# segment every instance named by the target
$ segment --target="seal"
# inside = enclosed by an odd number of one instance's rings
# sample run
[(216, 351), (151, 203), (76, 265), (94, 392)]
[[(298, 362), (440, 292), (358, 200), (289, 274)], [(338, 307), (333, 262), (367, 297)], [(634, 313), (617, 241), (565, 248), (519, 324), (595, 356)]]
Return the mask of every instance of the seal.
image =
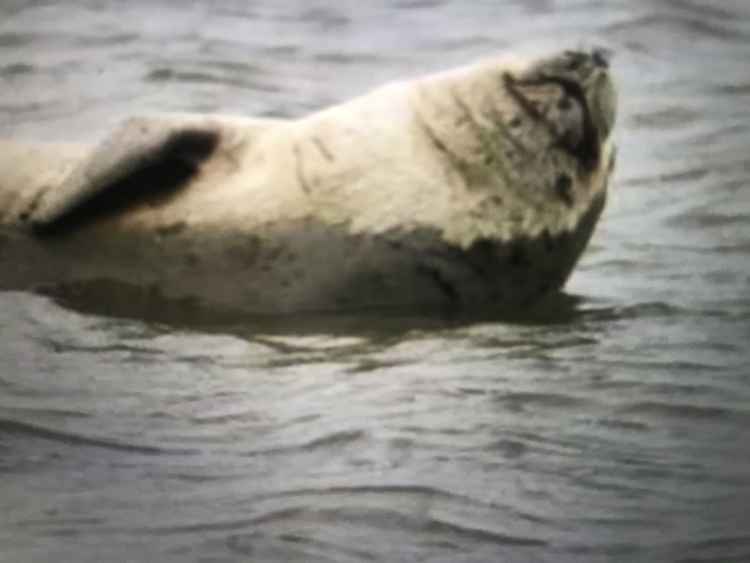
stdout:
[(292, 121), (220, 115), (168, 115), (130, 118), (95, 147), (0, 142), (0, 260), (5, 263), (2, 288), (113, 283), (113, 287), (134, 287), (167, 299), (192, 299), (208, 306), (255, 313), (318, 312), (390, 307), (512, 310), (526, 307), (564, 284), (588, 242), (604, 205), (615, 152), (610, 134), (615, 122), (616, 94), (603, 50), (565, 52), (540, 58), (499, 57), (425, 77), (388, 84), (358, 98)]

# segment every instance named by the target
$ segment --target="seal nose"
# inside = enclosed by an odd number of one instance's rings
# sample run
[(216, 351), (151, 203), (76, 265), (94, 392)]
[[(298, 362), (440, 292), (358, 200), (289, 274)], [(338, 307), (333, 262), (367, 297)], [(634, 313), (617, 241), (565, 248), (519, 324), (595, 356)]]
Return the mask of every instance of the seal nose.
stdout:
[(591, 55), (593, 61), (597, 66), (605, 69), (609, 69), (609, 62), (612, 57), (612, 51), (608, 49), (604, 48), (593, 48)]

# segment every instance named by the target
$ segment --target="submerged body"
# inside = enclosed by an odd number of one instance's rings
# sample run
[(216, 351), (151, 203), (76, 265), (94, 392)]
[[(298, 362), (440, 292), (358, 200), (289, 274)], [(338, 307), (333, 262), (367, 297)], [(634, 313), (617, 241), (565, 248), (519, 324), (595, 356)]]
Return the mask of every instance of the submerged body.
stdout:
[(172, 116), (129, 120), (98, 147), (0, 143), (0, 283), (4, 288), (65, 287), (129, 288), (166, 299), (192, 299), (209, 306), (260, 313), (343, 310), (377, 307), (446, 307), (509, 309), (523, 307), (563, 285), (587, 243), (603, 206), (614, 153), (608, 137), (614, 121), (614, 90), (600, 52), (566, 54), (539, 60), (498, 59), (412, 81), (390, 84), (365, 96), (297, 120), (268, 120), (223, 116)]

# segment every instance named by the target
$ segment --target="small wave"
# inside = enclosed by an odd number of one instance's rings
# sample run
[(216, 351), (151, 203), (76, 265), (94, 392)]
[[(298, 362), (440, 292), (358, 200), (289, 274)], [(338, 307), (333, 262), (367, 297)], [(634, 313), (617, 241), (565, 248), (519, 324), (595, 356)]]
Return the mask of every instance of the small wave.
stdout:
[(724, 23), (713, 22), (706, 18), (673, 14), (657, 14), (646, 15), (609, 25), (605, 30), (608, 34), (641, 34), (647, 30), (667, 33), (675, 37), (689, 37), (701, 36), (725, 43), (733, 44), (738, 41), (748, 41), (748, 34), (740, 30), (732, 28)]
[[(0, 403), (0, 408), (7, 412), (15, 412), (27, 415), (31, 415), (36, 418), (45, 417), (76, 418), (81, 419), (90, 417), (90, 414), (82, 411), (58, 408), (30, 407), (23, 407), (5, 406)], [(3, 420), (0, 419), (0, 426)], [(0, 385), (2, 385), (2, 380), (0, 380)]]
[(195, 71), (178, 71), (168, 68), (158, 68), (151, 71), (146, 75), (145, 80), (151, 82), (160, 82), (173, 81), (199, 83), (218, 83), (222, 81), (219, 77), (207, 73)]
[(444, 4), (444, 0), (399, 0), (393, 3), (393, 8), (405, 10), (426, 9), (432, 9)]
[(74, 45), (82, 46), (89, 48), (98, 47), (117, 46), (135, 42), (141, 38), (139, 34), (135, 33), (117, 33), (109, 35), (76, 35), (72, 37)]
[(723, 420), (741, 418), (746, 420), (750, 418), (750, 414), (732, 409), (714, 406), (700, 405), (681, 403), (671, 403), (652, 401), (643, 401), (628, 405), (618, 410), (619, 414), (651, 416), (656, 416), (660, 418), (677, 418), (691, 420), (699, 419), (704, 420)]
[(257, 450), (245, 453), (249, 457), (281, 454), (295, 451), (302, 452), (309, 452), (321, 449), (325, 449), (344, 446), (363, 440), (366, 436), (365, 431), (356, 430), (351, 431), (346, 431), (336, 432), (302, 443), (277, 447), (263, 450)]
[(6, 113), (10, 115), (29, 114), (38, 114), (45, 110), (50, 111), (42, 103), (36, 102), (18, 101), (20, 102), (5, 104), (0, 104), (0, 114)]
[(330, 51), (326, 51), (317, 54), (313, 57), (315, 61), (340, 65), (352, 64), (357, 65), (365, 63), (375, 63), (382, 64), (386, 62), (379, 56), (372, 53), (366, 53)]
[(20, 75), (29, 74), (33, 73), (37, 68), (33, 65), (25, 63), (15, 63), (0, 67), (0, 76), (7, 77), (12, 77)]
[[(727, 563), (747, 563), (750, 559), (750, 535), (717, 535), (703, 539), (681, 542), (674, 550), (681, 555), (672, 559), (678, 563), (712, 563), (716, 562)], [(740, 524), (744, 519), (744, 515), (738, 514), (737, 523), (738, 531), (742, 529)]]
[(0, 47), (5, 48), (14, 48), (27, 46), (32, 44), (37, 39), (36, 35), (31, 33), (11, 32), (0, 33)]
[(485, 528), (466, 526), (461, 524), (440, 519), (433, 519), (427, 529), (432, 532), (442, 535), (444, 534), (457, 535), (473, 540), (486, 542), (508, 546), (525, 546), (529, 547), (534, 546), (541, 547), (545, 546), (549, 543), (541, 539), (525, 536), (507, 534)]
[(460, 514), (466, 509), (494, 515), (498, 512), (511, 515), (514, 521), (538, 524), (546, 521), (542, 516), (519, 509), (519, 507), (484, 498), (479, 498), (434, 486), (418, 484), (368, 484), (360, 484), (302, 488), (266, 493), (255, 498), (259, 501), (278, 503), (294, 503), (294, 505), (324, 507), (322, 506), (349, 507), (365, 506), (372, 507), (380, 506), (391, 507), (394, 500), (403, 506), (418, 507), (430, 507), (439, 506), (448, 510), (457, 509)]
[(739, 213), (722, 213), (707, 210), (703, 207), (699, 207), (681, 213), (669, 219), (668, 224), (681, 227), (690, 228), (711, 228), (736, 226), (741, 227), (747, 224), (748, 220), (747, 214)]
[(630, 432), (646, 432), (652, 430), (651, 426), (642, 422), (609, 417), (605, 418), (596, 419), (594, 423), (600, 427), (609, 429)]
[(233, 73), (220, 75), (200, 71), (190, 70), (174, 70), (170, 68), (164, 68), (160, 67), (152, 70), (143, 78), (147, 82), (179, 82), (199, 84), (206, 84), (227, 85), (243, 89), (271, 93), (279, 92), (280, 88), (276, 85), (260, 82), (240, 73)]
[(715, 87), (714, 91), (719, 94), (724, 94), (732, 96), (746, 96), (750, 95), (750, 82), (739, 82), (741, 83), (727, 84), (722, 84)]
[(525, 455), (529, 450), (529, 446), (525, 443), (523, 441), (510, 439), (500, 439), (488, 444), (484, 449), (488, 451), (501, 454), (503, 458), (511, 460), (519, 459)]
[[(227, 545), (232, 552), (246, 556), (252, 556), (254, 560), (289, 560), (298, 560), (303, 561), (317, 560), (334, 561), (376, 561), (380, 558), (365, 549), (354, 547), (345, 542), (339, 542), (329, 539), (313, 538), (300, 533), (292, 532), (284, 532), (273, 538), (268, 537), (258, 533), (234, 534), (227, 539)], [(264, 549), (271, 551), (274, 555), (266, 555)], [(283, 557), (279, 554), (280, 550), (286, 552)]]
[(261, 46), (259, 50), (260, 54), (264, 56), (263, 58), (269, 57), (272, 58), (281, 58), (292, 59), (300, 55), (301, 48), (299, 45), (291, 44), (274, 43), (273, 45)]
[(667, 3), (682, 11), (689, 11), (702, 18), (711, 19), (720, 19), (730, 21), (734, 21), (738, 16), (738, 14), (728, 9), (724, 9), (718, 6), (718, 3), (713, 5), (709, 5), (705, 3), (698, 4), (695, 0), (667, 0)]
[[(750, 127), (745, 119), (729, 119), (714, 124), (714, 126), (691, 136), (690, 143), (699, 150), (708, 147), (722, 146), (724, 151), (730, 150), (731, 146), (727, 141), (733, 139), (739, 143), (743, 143), (739, 152), (735, 156), (730, 153), (734, 158), (734, 162), (738, 169), (742, 169), (746, 164), (744, 148), (744, 143), (747, 138)], [(713, 158), (713, 166), (715, 171), (721, 171), (721, 167), (727, 164), (719, 164), (720, 160)], [(731, 160), (728, 164), (732, 165)]]
[[(545, 547), (549, 543), (543, 539), (531, 536), (509, 533), (486, 526), (480, 526), (454, 521), (444, 517), (431, 517), (390, 509), (363, 507), (341, 508), (299, 508), (274, 511), (251, 520), (221, 523), (221, 529), (257, 528), (247, 534), (236, 534), (230, 541), (236, 551), (247, 553), (248, 548), (255, 555), (260, 555), (253, 549), (258, 543), (250, 540), (259, 538), (257, 526), (270, 527), (281, 530), (276, 538), (284, 536), (287, 542), (298, 546), (318, 542), (318, 531), (345, 524), (350, 531), (359, 535), (358, 527), (369, 531), (367, 535), (377, 532), (389, 534), (403, 549), (408, 541), (417, 541), (422, 545), (435, 542), (444, 549), (449, 546), (453, 551), (469, 545), (475, 548), (480, 544), (512, 548), (529, 547)], [(371, 557), (366, 544), (361, 546), (362, 554)], [(293, 535), (283, 532), (291, 526), (295, 531)], [(199, 524), (190, 528), (196, 531), (204, 529)], [(184, 526), (177, 531), (188, 531)], [(291, 545), (281, 546), (290, 549)]]
[(588, 309), (584, 311), (584, 319), (599, 322), (606, 321), (636, 319), (641, 320), (646, 318), (673, 317), (685, 316), (686, 311), (682, 308), (669, 303), (658, 301), (653, 302), (646, 302), (623, 306), (596, 307)]
[(119, 354), (126, 355), (135, 358), (148, 358), (151, 362), (164, 354), (161, 351), (147, 348), (143, 346), (139, 346), (123, 344), (86, 345), (63, 342), (52, 337), (40, 337), (35, 339), (38, 344), (51, 351), (57, 354), (72, 353)]
[(318, 7), (314, 7), (303, 11), (297, 16), (293, 16), (289, 19), (309, 24), (313, 24), (325, 30), (332, 30), (344, 27), (351, 24), (352, 19), (348, 16), (340, 13), (334, 8)]
[(190, 454), (197, 452), (193, 450), (181, 449), (167, 449), (150, 446), (124, 443), (55, 430), (33, 424), (7, 419), (0, 419), (0, 433), (17, 434), (48, 440), (74, 446), (86, 446), (131, 453), (152, 455), (167, 454)]
[[(697, 182), (707, 177), (710, 171), (704, 167), (698, 168), (682, 169), (666, 172), (662, 172), (656, 175), (634, 176), (622, 180), (622, 186), (631, 188), (653, 186), (661, 184), (665, 184), (674, 183), (682, 185), (686, 182)], [(639, 210), (638, 213), (643, 213), (643, 210)]]
[(256, 64), (245, 62), (226, 60), (216, 58), (216, 59), (205, 60), (204, 63), (209, 67), (223, 72), (247, 77), (251, 76), (270, 75), (269, 66), (265, 65)]
[(575, 396), (550, 393), (524, 392), (513, 392), (499, 395), (494, 400), (500, 402), (512, 411), (523, 411), (529, 408), (549, 408), (572, 409), (590, 403), (590, 401)]
[(677, 106), (660, 108), (645, 112), (633, 114), (630, 118), (634, 126), (641, 128), (655, 129), (660, 131), (665, 129), (678, 128), (682, 128), (701, 119), (701, 114), (694, 110), (685, 107)]
[(474, 504), (478, 502), (469, 497), (434, 487), (423, 485), (402, 484), (380, 485), (342, 485), (317, 488), (304, 488), (265, 494), (260, 498), (267, 499), (272, 499), (294, 497), (325, 497), (341, 495), (352, 496), (356, 495), (371, 494), (382, 496), (392, 495), (401, 497), (410, 496), (416, 496), (424, 498), (439, 499), (467, 504)]

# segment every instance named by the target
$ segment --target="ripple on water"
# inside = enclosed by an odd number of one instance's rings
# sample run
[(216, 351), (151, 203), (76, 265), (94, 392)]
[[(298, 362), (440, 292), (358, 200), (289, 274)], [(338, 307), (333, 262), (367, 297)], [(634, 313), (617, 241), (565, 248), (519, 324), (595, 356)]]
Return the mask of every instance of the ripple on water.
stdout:
[(30, 439), (38, 438), (55, 442), (70, 446), (79, 446), (101, 448), (123, 452), (143, 454), (191, 453), (191, 450), (172, 450), (151, 446), (126, 443), (82, 435), (46, 427), (40, 425), (8, 419), (0, 419), (0, 433), (8, 435), (24, 436)]
[(154, 3), (26, 2), (7, 0), (0, 12), (0, 117), (6, 134), (42, 139), (96, 139), (122, 114), (171, 110), (291, 116), (361, 92), (380, 83), (496, 53), (602, 42), (617, 53), (612, 63), (621, 90), (620, 155), (608, 213), (568, 287), (572, 292), (521, 318), (425, 319), (415, 314), (286, 320), (206, 316), (180, 301), (156, 319), (153, 303), (121, 288), (118, 302), (97, 299), (95, 284), (57, 295), (57, 303), (28, 293), (0, 293), (0, 499), (11, 509), (0, 511), (0, 545), (7, 560), (154, 560), (541, 562), (750, 561), (747, 509), (750, 499), (748, 342), (750, 338), (750, 239), (746, 233), (748, 166), (747, 2), (680, 0), (657, 2), (462, 2), (423, 0), (350, 5), (322, 0), (303, 8), (267, 0), (206, 6), (162, 0)]

